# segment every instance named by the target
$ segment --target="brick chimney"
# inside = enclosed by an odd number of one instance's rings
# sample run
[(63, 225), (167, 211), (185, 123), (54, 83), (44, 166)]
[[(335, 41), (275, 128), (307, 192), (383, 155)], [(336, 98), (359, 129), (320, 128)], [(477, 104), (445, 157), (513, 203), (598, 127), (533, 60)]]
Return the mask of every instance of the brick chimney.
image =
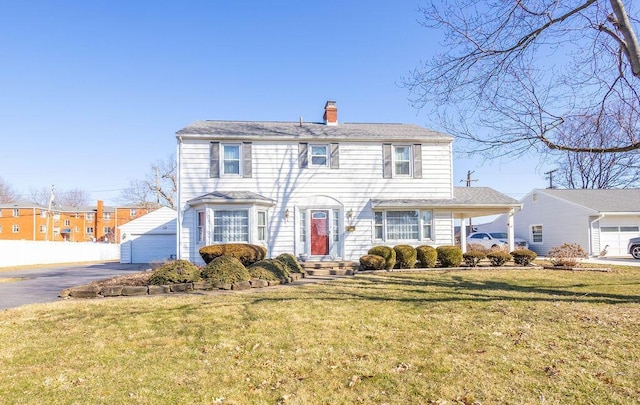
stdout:
[(327, 101), (325, 105), (325, 110), (323, 118), (324, 120), (325, 125), (338, 125), (338, 119), (337, 115), (338, 109), (337, 111), (336, 101)]

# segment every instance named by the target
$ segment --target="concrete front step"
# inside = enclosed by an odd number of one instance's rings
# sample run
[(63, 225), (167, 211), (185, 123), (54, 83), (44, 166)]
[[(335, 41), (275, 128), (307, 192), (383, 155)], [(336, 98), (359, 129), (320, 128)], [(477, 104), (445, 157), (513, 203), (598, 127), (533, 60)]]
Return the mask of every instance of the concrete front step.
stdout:
[(319, 262), (310, 261), (300, 263), (307, 274), (314, 276), (341, 275), (352, 275), (359, 270), (359, 263), (348, 261), (325, 261)]

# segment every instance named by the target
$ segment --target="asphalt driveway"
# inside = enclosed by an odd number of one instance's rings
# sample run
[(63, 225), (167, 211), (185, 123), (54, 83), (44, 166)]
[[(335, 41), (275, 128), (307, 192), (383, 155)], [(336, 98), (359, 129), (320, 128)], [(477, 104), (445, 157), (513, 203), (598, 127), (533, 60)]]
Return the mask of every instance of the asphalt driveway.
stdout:
[(5, 272), (0, 272), (0, 279), (7, 278), (21, 278), (21, 281), (4, 282), (0, 281), (0, 310), (17, 307), (28, 304), (53, 302), (59, 300), (58, 294), (66, 288), (85, 284), (94, 281), (135, 272), (143, 271), (151, 267), (146, 264), (123, 264), (111, 262), (95, 264), (53, 267), (32, 269), (27, 269)]

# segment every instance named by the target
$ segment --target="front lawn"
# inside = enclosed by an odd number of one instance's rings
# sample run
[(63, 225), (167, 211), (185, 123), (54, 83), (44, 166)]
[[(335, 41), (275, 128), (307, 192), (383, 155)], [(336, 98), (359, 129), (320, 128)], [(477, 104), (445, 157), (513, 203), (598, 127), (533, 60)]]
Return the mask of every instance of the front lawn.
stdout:
[(61, 301), (53, 304), (33, 305), (0, 312), (0, 397), (6, 403), (110, 403), (339, 404), (364, 403), (383, 404), (608, 403), (640, 403), (640, 269), (616, 268), (611, 272), (491, 269), (456, 271), (437, 270), (364, 274), (320, 284), (239, 293)]

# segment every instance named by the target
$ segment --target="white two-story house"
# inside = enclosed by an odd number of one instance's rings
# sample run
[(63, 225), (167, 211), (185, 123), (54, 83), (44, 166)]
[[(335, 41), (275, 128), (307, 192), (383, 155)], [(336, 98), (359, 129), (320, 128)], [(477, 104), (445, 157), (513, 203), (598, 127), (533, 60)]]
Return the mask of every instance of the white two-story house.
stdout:
[(452, 136), (414, 125), (379, 123), (338, 123), (336, 102), (330, 101), (325, 104), (324, 122), (197, 121), (177, 132), (178, 182), (178, 258), (202, 263), (198, 250), (203, 246), (220, 243), (241, 242), (264, 245), (272, 258), (282, 253), (291, 253), (306, 260), (356, 260), (375, 245), (393, 246), (400, 244), (440, 246), (454, 244), (454, 220), (486, 215), (505, 213), (511, 218), (518, 201), (488, 188), (457, 188), (452, 185)]

